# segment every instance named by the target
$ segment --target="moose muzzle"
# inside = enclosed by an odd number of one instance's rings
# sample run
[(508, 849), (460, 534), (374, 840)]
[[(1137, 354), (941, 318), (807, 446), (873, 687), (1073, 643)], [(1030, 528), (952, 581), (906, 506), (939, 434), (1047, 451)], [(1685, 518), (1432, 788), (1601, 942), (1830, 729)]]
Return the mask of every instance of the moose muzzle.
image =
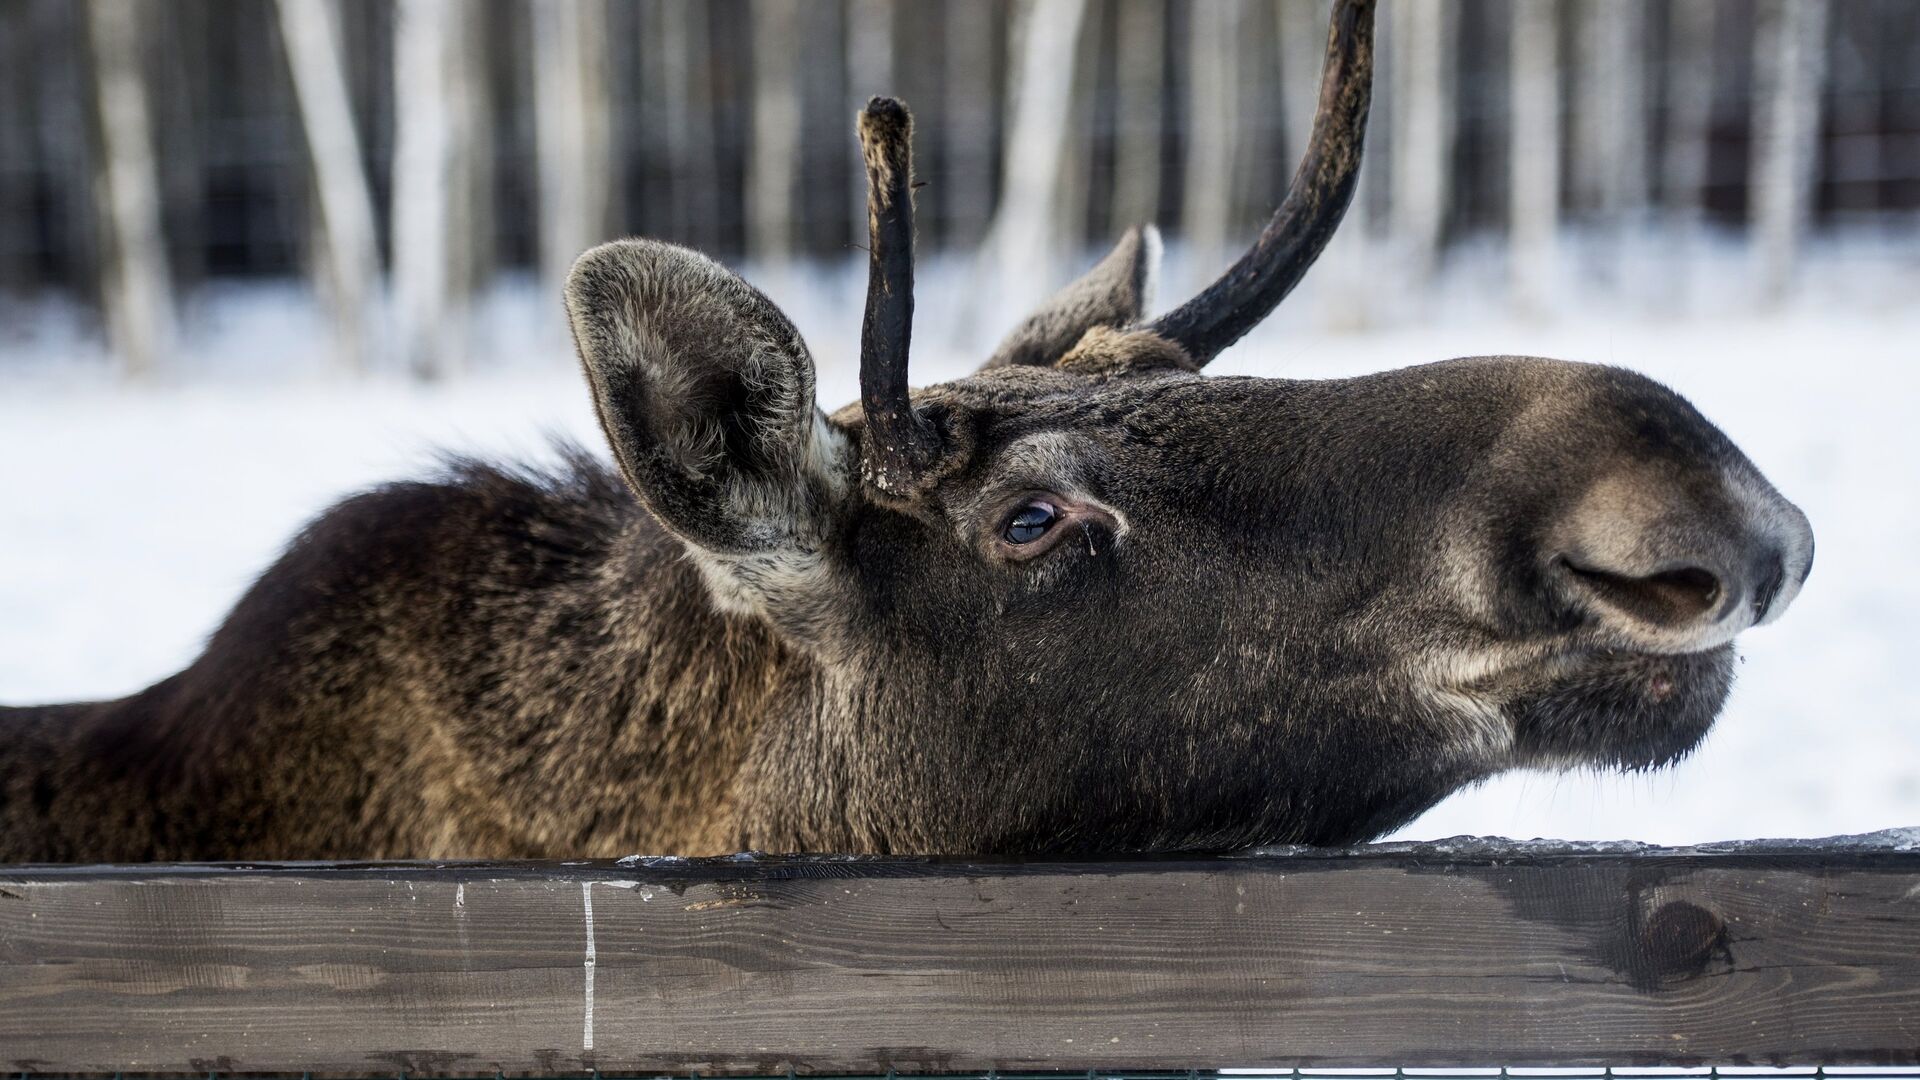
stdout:
[(1650, 653), (1692, 653), (1723, 645), (1748, 628), (1774, 620), (1790, 605), (1810, 571), (1815, 542), (1806, 516), (1742, 461), (1724, 472), (1688, 480), (1638, 471), (1619, 474), (1597, 483), (1576, 505), (1550, 545), (1552, 571), (1578, 604), (1586, 608), (1614, 645)]

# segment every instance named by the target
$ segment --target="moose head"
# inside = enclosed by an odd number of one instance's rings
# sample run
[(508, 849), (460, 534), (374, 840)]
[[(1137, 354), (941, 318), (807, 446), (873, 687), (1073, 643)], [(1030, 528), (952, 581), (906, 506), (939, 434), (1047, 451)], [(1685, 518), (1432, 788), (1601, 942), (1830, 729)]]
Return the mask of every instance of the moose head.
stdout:
[(1164, 315), (1147, 320), (1159, 240), (1142, 228), (1024, 323), (971, 377), (908, 389), (913, 260), (911, 118), (899, 103), (876, 97), (861, 114), (872, 246), (857, 403), (828, 416), (815, 405), (813, 360), (791, 322), (759, 292), (702, 255), (660, 242), (621, 241), (587, 252), (572, 271), (565, 301), (600, 420), (627, 486), (683, 547), (719, 609), (765, 626), (802, 676), (771, 706), (746, 767), (754, 777), (736, 835), (757, 847), (905, 851), (1219, 848), (1264, 842), (1356, 842), (1401, 824), (1463, 784), (1518, 767), (1658, 767), (1685, 755), (1706, 733), (1729, 691), (1737, 633), (1779, 617), (1806, 578), (1814, 549), (1809, 525), (1725, 436), (1673, 391), (1625, 370), (1520, 356), (1458, 359), (1340, 381), (1207, 377), (1202, 369), (1276, 307), (1324, 247), (1353, 195), (1370, 95), (1372, 3), (1338, 3), (1310, 143), (1283, 203), (1251, 249), (1212, 286)]

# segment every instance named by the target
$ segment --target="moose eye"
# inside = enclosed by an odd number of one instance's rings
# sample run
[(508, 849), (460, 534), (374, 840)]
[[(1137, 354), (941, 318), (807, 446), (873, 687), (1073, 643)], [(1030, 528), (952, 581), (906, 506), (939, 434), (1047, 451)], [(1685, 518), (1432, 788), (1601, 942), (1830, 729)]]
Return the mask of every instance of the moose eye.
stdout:
[(1024, 545), (1040, 538), (1058, 521), (1061, 515), (1057, 507), (1045, 501), (1036, 499), (1028, 502), (1019, 508), (1011, 517), (1003, 530), (1003, 537), (1009, 544)]

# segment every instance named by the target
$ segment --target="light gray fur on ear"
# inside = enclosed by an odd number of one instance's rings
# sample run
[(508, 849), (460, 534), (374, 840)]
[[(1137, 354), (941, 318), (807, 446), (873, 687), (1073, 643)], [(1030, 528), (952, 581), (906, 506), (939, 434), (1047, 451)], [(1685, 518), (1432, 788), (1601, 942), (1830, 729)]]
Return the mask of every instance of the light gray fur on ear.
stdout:
[(566, 283), (565, 300), (575, 341), (603, 429), (625, 478), (644, 504), (673, 532), (705, 552), (738, 555), (808, 547), (817, 533), (820, 508), (845, 481), (845, 440), (826, 424), (814, 402), (814, 365), (798, 331), (771, 301), (734, 274), (697, 252), (650, 240), (622, 240), (592, 249), (578, 259)]
[(1156, 227), (1148, 225), (1130, 228), (1111, 252), (1087, 273), (1052, 296), (1002, 341), (984, 367), (990, 368), (1017, 365), (1047, 366), (1056, 362), (1078, 343), (1087, 331), (1095, 327), (1122, 329), (1139, 322), (1152, 302), (1161, 253), (1161, 241)]

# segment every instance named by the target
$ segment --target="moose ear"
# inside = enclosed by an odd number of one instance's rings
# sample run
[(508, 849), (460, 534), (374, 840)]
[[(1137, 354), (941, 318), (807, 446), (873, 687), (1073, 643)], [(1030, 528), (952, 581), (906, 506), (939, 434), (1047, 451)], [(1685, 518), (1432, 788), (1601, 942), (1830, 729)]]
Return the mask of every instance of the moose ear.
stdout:
[(984, 367), (990, 368), (1015, 365), (1051, 365), (1067, 353), (1094, 327), (1121, 329), (1138, 322), (1151, 302), (1162, 247), (1157, 229), (1148, 224), (1129, 229), (1111, 252), (1087, 273), (1055, 294), (1002, 341)]
[(824, 506), (842, 489), (851, 470), (843, 438), (827, 427), (814, 402), (814, 365), (796, 328), (767, 298), (729, 271), (697, 252), (650, 240), (622, 240), (591, 249), (574, 264), (564, 291), (571, 327), (603, 429), (628, 484), (661, 522), (688, 542), (717, 555), (747, 555), (813, 547)]

